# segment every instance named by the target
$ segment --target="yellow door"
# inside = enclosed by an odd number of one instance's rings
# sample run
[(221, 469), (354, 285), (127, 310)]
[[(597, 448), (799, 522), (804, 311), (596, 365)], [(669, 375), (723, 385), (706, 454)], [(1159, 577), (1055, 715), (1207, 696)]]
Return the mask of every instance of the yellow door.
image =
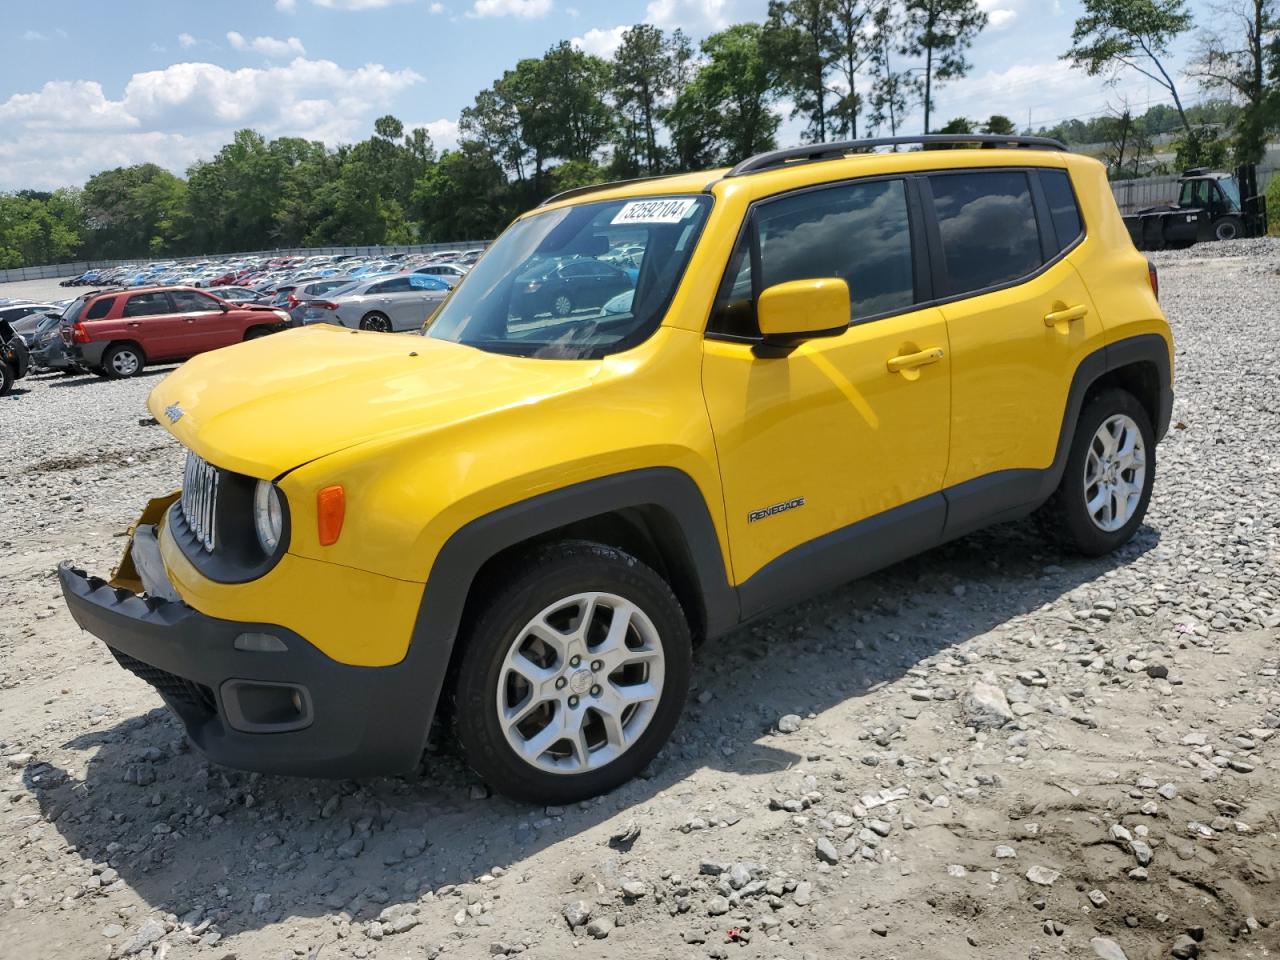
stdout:
[(1045, 470), (1054, 460), (1073, 374), (1082, 358), (1102, 345), (1103, 326), (1085, 285), (1067, 256), (1059, 254), (1079, 242), (1082, 227), (1064, 171), (1034, 172), (1047, 200), (1037, 211), (1029, 172), (1014, 169), (930, 175), (929, 186), (939, 230), (942, 295), (964, 297), (943, 304), (952, 355), (952, 426), (947, 488), (1006, 470)]
[[(937, 307), (913, 308), (918, 296), (903, 180), (852, 183), (793, 195), (759, 205), (729, 268), (710, 323), (704, 354), (703, 385), (719, 458), (735, 582), (770, 585), (742, 597), (745, 616), (876, 566), (895, 544), (922, 549), (940, 536), (944, 508), (939, 494), (948, 458), (950, 357), (945, 321)], [(779, 356), (759, 348), (753, 305), (761, 290), (779, 283), (819, 277), (841, 277), (849, 284), (853, 323), (839, 336), (810, 340)], [(895, 524), (852, 526), (914, 502), (901, 516), (912, 526), (913, 537), (895, 539)], [(849, 535), (851, 530), (874, 533), (872, 540)]]

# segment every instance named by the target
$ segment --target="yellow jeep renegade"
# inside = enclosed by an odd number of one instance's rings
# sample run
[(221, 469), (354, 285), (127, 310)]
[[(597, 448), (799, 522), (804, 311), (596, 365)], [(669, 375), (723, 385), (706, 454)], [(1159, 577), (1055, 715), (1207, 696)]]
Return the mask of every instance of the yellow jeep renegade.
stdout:
[(866, 152), (891, 140), (817, 145), (756, 156), (732, 169), (572, 190), (515, 220), (415, 338), (314, 326), (196, 357), (154, 389), (148, 406), (189, 452), (182, 491), (150, 503), (110, 584), (63, 563), (60, 583), (77, 622), (103, 640), (123, 666), (154, 685), (208, 757), (229, 766), (298, 775), (357, 776), (406, 772), (418, 763), (437, 708), (446, 701), (467, 760), (495, 788), (520, 798), (559, 803), (606, 791), (642, 770), (669, 737), (687, 695), (692, 642), (994, 522), (1045, 511), (1069, 547), (1096, 556), (1127, 542), (1143, 518), (1172, 404), (1172, 344), (1147, 261), (1134, 250), (1100, 165), (1043, 139), (966, 137), (907, 152)]

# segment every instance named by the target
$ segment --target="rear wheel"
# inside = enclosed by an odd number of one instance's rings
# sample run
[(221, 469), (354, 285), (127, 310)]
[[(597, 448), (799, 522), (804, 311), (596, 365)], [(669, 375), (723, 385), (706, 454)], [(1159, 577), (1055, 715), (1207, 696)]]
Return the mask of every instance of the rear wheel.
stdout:
[(1091, 400), (1081, 414), (1059, 488), (1039, 513), (1047, 528), (1063, 545), (1091, 557), (1111, 552), (1130, 540), (1142, 521), (1150, 500), (1156, 466), (1154, 433), (1146, 410), (1132, 394), (1120, 389), (1106, 389)]
[(390, 320), (384, 313), (374, 311), (368, 314), (360, 321), (360, 328), (367, 331), (388, 333), (392, 332), (392, 326)]
[(11, 392), (15, 379), (14, 372), (7, 362), (0, 360), (0, 396), (6, 395)]
[(454, 689), (454, 721), (467, 761), (492, 787), (511, 797), (541, 803), (568, 803), (605, 792), (633, 778), (650, 762), (669, 737), (686, 699), (691, 659), (690, 632), (682, 610), (668, 584), (657, 573), (624, 552), (578, 540), (541, 547), (525, 555), (497, 585), (471, 629), (459, 640), (464, 646)]
[(552, 312), (558, 317), (564, 317), (569, 315), (573, 309), (573, 304), (572, 300), (567, 293), (560, 293), (555, 296), (552, 301)]
[(125, 343), (112, 345), (103, 355), (101, 367), (104, 375), (110, 379), (124, 379), (133, 377), (142, 370), (145, 361), (144, 356), (140, 348), (132, 344)]

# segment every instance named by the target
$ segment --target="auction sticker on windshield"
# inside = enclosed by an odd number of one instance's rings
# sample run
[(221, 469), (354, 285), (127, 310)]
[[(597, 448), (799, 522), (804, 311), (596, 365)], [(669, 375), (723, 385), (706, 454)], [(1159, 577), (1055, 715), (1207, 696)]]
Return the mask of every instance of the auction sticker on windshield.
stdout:
[(626, 203), (610, 222), (615, 225), (626, 224), (679, 223), (697, 202), (696, 198), (635, 201)]

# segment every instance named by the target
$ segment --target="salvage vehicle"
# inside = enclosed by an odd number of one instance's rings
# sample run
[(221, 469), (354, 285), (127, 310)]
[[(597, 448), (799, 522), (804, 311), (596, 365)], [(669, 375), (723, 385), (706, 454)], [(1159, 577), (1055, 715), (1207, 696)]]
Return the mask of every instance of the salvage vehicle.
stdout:
[(331, 324), (375, 332), (400, 332), (420, 329), (424, 319), (449, 295), (450, 285), (442, 278), (414, 273), (369, 278), (340, 286), (328, 294), (327, 298), (307, 300), (302, 306), (301, 314), (293, 318), (294, 325)]
[(1264, 236), (1268, 233), (1266, 198), (1257, 189), (1256, 165), (1248, 164), (1239, 167), (1234, 175), (1205, 168), (1187, 169), (1179, 180), (1179, 196), (1176, 203), (1155, 205), (1124, 217), (1125, 224), (1135, 245), (1141, 250), (1182, 249), (1203, 241), (1223, 241)]
[(12, 390), (15, 381), (26, 376), (30, 364), (29, 351), (23, 339), (15, 333), (9, 321), (0, 319), (0, 396), (9, 394)]
[[(1171, 334), (1158, 302), (1155, 272), (1129, 241), (1101, 164), (1043, 138), (964, 135), (819, 144), (758, 155), (730, 169), (574, 189), (517, 218), (414, 339), (316, 325), (195, 358), (152, 390), (148, 408), (188, 452), (182, 490), (151, 501), (135, 524), (122, 563), (109, 582), (64, 562), (58, 574), (71, 614), (130, 670), (156, 687), (212, 762), (290, 775), (365, 776), (416, 770), (434, 717), (448, 717), (470, 765), (498, 791), (540, 803), (569, 803), (609, 790), (641, 772), (668, 739), (687, 697), (693, 643), (989, 524), (1039, 513), (1058, 543), (1092, 557), (1121, 548), (1142, 524), (1173, 402)], [(522, 279), (540, 267), (626, 243), (643, 247), (634, 294), (601, 311), (527, 318), (520, 309)], [(871, 149), (924, 142), (959, 149), (888, 153)]]
[(80, 296), (63, 314), (62, 335), (73, 364), (113, 380), (137, 376), (148, 363), (175, 361), (282, 330), (289, 317), (286, 311), (250, 304), (236, 306), (189, 287), (163, 287), (100, 290)]

